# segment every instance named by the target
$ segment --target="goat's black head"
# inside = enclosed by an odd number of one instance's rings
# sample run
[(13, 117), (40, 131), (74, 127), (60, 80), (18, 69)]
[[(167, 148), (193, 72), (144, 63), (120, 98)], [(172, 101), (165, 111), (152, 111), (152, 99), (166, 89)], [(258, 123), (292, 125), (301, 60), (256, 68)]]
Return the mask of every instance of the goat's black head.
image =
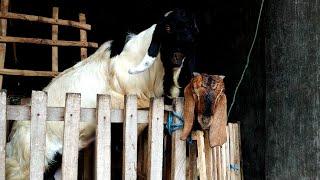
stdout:
[(191, 13), (185, 10), (179, 9), (175, 9), (175, 10), (167, 12), (156, 26), (153, 35), (148, 51), (144, 58), (138, 66), (129, 70), (129, 73), (133, 74), (145, 71), (147, 69), (152, 65), (157, 56), (160, 50), (161, 54), (161, 59), (163, 63), (165, 68), (176, 68), (182, 66), (183, 62), (189, 56), (193, 56), (194, 46), (198, 32), (198, 28), (195, 20), (195, 16)]

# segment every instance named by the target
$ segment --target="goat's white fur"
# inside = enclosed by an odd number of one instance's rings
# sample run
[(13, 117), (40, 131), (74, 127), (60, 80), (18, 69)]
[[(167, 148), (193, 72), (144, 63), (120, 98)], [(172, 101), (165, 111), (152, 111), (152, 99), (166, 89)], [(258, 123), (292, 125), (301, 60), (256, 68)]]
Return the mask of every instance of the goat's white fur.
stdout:
[[(111, 95), (112, 108), (123, 108), (124, 104), (124, 95), (129, 94), (134, 94), (138, 96), (138, 107), (148, 107), (150, 97), (160, 97), (163, 93), (163, 82), (164, 70), (159, 54), (151, 67), (146, 71), (133, 75), (128, 73), (129, 67), (133, 67), (140, 63), (145, 55), (150, 44), (155, 25), (148, 29), (130, 38), (121, 54), (110, 59), (110, 42), (104, 43), (94, 54), (61, 73), (58, 77), (54, 78), (48, 86), (44, 89), (48, 94), (48, 106), (53, 107), (64, 107), (66, 94), (70, 92), (75, 93), (81, 93), (81, 107), (92, 108), (96, 108), (96, 98), (97, 94), (107, 94)], [(11, 134), (11, 140), (7, 144), (7, 153), (6, 176), (7, 180), (20, 179), (28, 179), (29, 173), (30, 149), (30, 121), (19, 121), (14, 124)], [(63, 139), (63, 122), (55, 122), (51, 121), (47, 123), (45, 164), (47, 168), (57, 152), (62, 153)], [(80, 123), (79, 148), (85, 147), (90, 141), (95, 129), (95, 124), (91, 123)]]

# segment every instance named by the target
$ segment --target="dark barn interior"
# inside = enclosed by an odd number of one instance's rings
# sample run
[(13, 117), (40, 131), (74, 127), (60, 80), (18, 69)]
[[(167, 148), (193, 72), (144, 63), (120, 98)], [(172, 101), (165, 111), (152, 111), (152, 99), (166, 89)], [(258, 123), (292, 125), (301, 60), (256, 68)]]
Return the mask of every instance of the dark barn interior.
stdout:
[[(319, 120), (319, 114), (316, 110), (319, 106), (319, 64), (316, 60), (319, 55), (319, 40), (316, 34), (320, 32), (319, 23), (320, 12), (318, 2), (303, 1), (295, 4), (288, 0), (280, 1), (270, 0), (263, 9), (260, 27), (249, 66), (237, 95), (235, 104), (229, 117), (229, 122), (241, 121), (241, 141), (244, 179), (272, 179), (276, 178), (285, 179), (291, 177), (319, 177)], [(153, 0), (127, 1), (71, 0), (40, 0), (18, 1), (12, 0), (8, 11), (52, 17), (51, 12), (53, 6), (60, 7), (60, 17), (67, 19), (77, 19), (79, 12), (84, 12), (87, 16), (87, 22), (93, 26), (92, 30), (88, 34), (88, 41), (101, 43), (116, 38), (121, 34), (128, 32), (138, 33), (156, 22), (162, 14), (175, 7), (183, 7), (193, 10), (197, 15), (200, 32), (197, 63), (197, 71), (213, 74), (222, 74), (226, 76), (225, 81), (228, 100), (228, 106), (230, 106), (234, 92), (246, 62), (246, 58), (253, 39), (260, 7), (262, 0), (205, 1)], [(18, 69), (51, 70), (51, 52), (49, 47), (32, 46), (24, 44), (16, 44), (16, 52), (12, 51), (14, 46), (8, 43), (5, 67)], [(4, 87), (12, 96), (12, 102), (15, 96), (30, 96), (32, 90), (40, 90), (49, 82), (50, 78), (6, 76), (4, 80)], [(8, 35), (13, 36), (51, 38), (51, 27), (44, 24), (16, 21), (8, 21)], [(71, 66), (80, 60), (78, 48), (68, 48), (59, 49), (59, 70), (61, 71)], [(79, 40), (79, 33), (61, 26), (59, 38), (67, 40)]]
[[(101, 43), (116, 38), (121, 34), (128, 32), (138, 33), (156, 22), (162, 14), (176, 7), (184, 7), (196, 12), (200, 31), (200, 38), (198, 50), (198, 63), (197, 71), (213, 74), (222, 74), (226, 76), (225, 82), (228, 99), (230, 104), (233, 94), (246, 62), (246, 57), (252, 41), (255, 29), (261, 1), (238, 0), (234, 1), (179, 1), (165, 0), (117, 1), (100, 1), (70, 0), (66, 1), (60, 0), (44, 0), (17, 1), (11, 0), (9, 11), (50, 17), (53, 6), (60, 7), (60, 17), (67, 19), (77, 19), (78, 12), (84, 12), (87, 16), (87, 22), (93, 26), (88, 35), (88, 41)], [(263, 25), (262, 23), (252, 56), (252, 61), (240, 87), (234, 107), (228, 121), (241, 121), (242, 150), (244, 179), (264, 179), (265, 125), (264, 127), (265, 109), (265, 83)], [(18, 69), (51, 70), (51, 48), (42, 46), (32, 46), (25, 44), (16, 44), (16, 52), (13, 52), (13, 46), (9, 44), (7, 54), (5, 67)], [(4, 80), (4, 87), (11, 94), (15, 96), (30, 96), (32, 90), (39, 90), (46, 86), (51, 78), (7, 76)], [(51, 38), (51, 27), (47, 25), (20, 21), (9, 21), (7, 35), (13, 36)], [(61, 71), (71, 66), (80, 60), (78, 48), (67, 47), (59, 49), (59, 70)], [(59, 38), (66, 40), (79, 40), (79, 31), (73, 31), (66, 27), (60, 27), (59, 32)]]

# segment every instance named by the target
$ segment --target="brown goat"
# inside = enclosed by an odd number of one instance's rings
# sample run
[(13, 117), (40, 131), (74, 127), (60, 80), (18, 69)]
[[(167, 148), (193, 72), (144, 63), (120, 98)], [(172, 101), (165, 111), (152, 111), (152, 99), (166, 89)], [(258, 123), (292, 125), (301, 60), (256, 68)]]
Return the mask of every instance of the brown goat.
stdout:
[(186, 140), (192, 129), (194, 119), (194, 115), (196, 112), (198, 121), (202, 129), (206, 130), (209, 129), (209, 138), (211, 147), (220, 146), (226, 142), (227, 138), (226, 130), (227, 118), (227, 100), (226, 96), (224, 92), (225, 88), (223, 80), (224, 76), (194, 73), (194, 76), (190, 83), (186, 87), (184, 91), (185, 102), (184, 103), (184, 116), (185, 122), (183, 130), (181, 137), (181, 140)]

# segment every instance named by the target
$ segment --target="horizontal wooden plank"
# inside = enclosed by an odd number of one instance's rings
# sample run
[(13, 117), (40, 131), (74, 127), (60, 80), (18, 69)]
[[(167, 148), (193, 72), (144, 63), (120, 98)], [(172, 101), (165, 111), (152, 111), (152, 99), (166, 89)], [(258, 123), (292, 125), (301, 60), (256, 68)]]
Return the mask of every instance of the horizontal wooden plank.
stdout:
[(0, 42), (7, 43), (7, 42), (20, 43), (38, 44), (40, 45), (59, 46), (65, 46), (84, 47), (91, 47), (96, 48), (98, 47), (98, 43), (90, 42), (72, 41), (60, 40), (55, 41), (50, 39), (32, 38), (20, 37), (4, 36), (0, 36)]
[(34, 76), (43, 77), (54, 77), (58, 75), (59, 73), (60, 72), (44, 71), (40, 71), (26, 70), (10, 69), (0, 69), (0, 74), (5, 75), (10, 75), (25, 76), (29, 76), (36, 77)]
[(90, 30), (91, 30), (91, 25), (85, 23), (81, 23), (76, 21), (66, 20), (60, 19), (56, 19), (45, 17), (33, 15), (30, 15), (18, 13), (7, 12), (7, 13), (2, 14), (1, 12), (0, 14), (0, 18), (9, 19), (23, 20), (27, 21), (43, 23), (51, 24), (56, 25), (69, 26), (81, 29)]
[[(7, 120), (15, 120), (19, 121), (24, 120), (30, 120), (31, 116), (30, 110), (30, 106), (22, 105), (8, 105), (7, 108)], [(63, 121), (64, 119), (64, 109), (66, 108), (60, 107), (48, 107), (47, 112), (47, 121)], [(81, 108), (81, 117), (80, 121), (86, 122), (87, 121), (96, 121), (96, 109), (94, 108)], [(111, 110), (111, 122), (114, 123), (123, 123), (124, 117), (124, 110), (118, 109), (115, 109)], [(148, 123), (148, 110), (138, 110), (138, 123)]]

